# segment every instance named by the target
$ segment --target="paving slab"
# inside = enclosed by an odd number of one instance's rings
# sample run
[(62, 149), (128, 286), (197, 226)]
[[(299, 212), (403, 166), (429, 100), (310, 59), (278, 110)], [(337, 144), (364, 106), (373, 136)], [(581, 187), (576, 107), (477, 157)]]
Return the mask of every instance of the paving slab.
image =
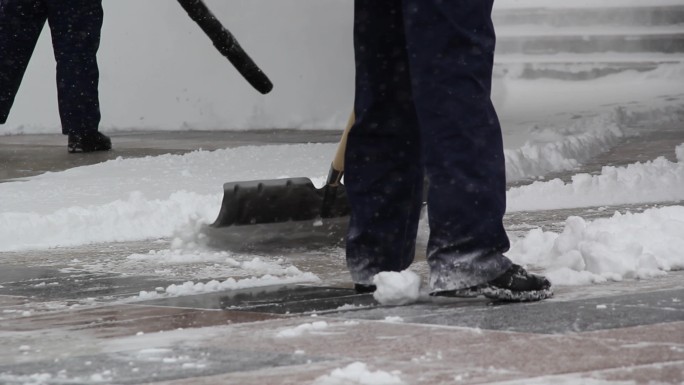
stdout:
[(526, 304), (510, 304), (492, 303), (484, 299), (468, 300), (458, 299), (441, 301), (429, 304), (420, 304), (409, 307), (396, 307), (390, 311), (384, 308), (362, 309), (341, 312), (337, 315), (344, 318), (381, 320), (387, 317), (388, 311), (394, 316), (401, 317), (404, 321), (414, 323), (469, 327), (485, 329), (515, 331), (531, 333), (558, 334), (630, 327), (631, 326), (656, 324), (666, 322), (684, 321), (684, 307), (681, 302), (675, 302), (671, 300), (684, 297), (684, 289), (643, 293), (632, 293), (618, 296), (570, 301), (556, 301), (552, 300)]

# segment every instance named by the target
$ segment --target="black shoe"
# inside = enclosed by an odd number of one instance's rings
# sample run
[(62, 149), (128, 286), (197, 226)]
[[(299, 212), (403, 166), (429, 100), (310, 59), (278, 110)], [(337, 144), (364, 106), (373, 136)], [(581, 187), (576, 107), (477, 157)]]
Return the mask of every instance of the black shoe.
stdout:
[(500, 276), (490, 282), (482, 289), (482, 293), (488, 298), (502, 301), (515, 302), (539, 301), (553, 296), (553, 292), (551, 289), (551, 284), (549, 280), (543, 276), (531, 274), (519, 265), (513, 264), (509, 269)]
[(375, 285), (358, 284), (354, 284), (354, 288), (357, 294), (366, 294), (375, 292), (377, 288)]
[(83, 152), (83, 153), (99, 151), (108, 151), (112, 149), (111, 139), (107, 136), (99, 132), (95, 132), (82, 135), (78, 134), (68, 134), (68, 152), (71, 153)]

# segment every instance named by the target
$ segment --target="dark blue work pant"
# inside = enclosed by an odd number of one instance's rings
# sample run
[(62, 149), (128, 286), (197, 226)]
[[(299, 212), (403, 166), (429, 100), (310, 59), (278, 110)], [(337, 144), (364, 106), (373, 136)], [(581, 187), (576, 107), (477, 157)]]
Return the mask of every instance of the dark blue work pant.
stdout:
[[(103, 15), (101, 0), (0, 0), (0, 123), (5, 123), (26, 69), (46, 20), (50, 27), (55, 58), (57, 63), (56, 76), (60, 117), (64, 134), (82, 134), (88, 132), (97, 131), (100, 120), (100, 112), (98, 92), (99, 74), (96, 56), (99, 47)], [(34, 108), (41, 109), (42, 105)]]
[(370, 284), (375, 274), (385, 271), (402, 271), (413, 262), (425, 175), (429, 183), (427, 203), (430, 229), (427, 257), (430, 268), (430, 286), (436, 290), (451, 290), (473, 286), (496, 278), (512, 264), (502, 253), (508, 250), (509, 242), (502, 223), (505, 207), (505, 170), (501, 128), (490, 98), (495, 36), (491, 18), (493, 0), (356, 0), (354, 35), (356, 70), (355, 124), (350, 132), (346, 151), (345, 180), (352, 211), (347, 241), (347, 263), (355, 283)]

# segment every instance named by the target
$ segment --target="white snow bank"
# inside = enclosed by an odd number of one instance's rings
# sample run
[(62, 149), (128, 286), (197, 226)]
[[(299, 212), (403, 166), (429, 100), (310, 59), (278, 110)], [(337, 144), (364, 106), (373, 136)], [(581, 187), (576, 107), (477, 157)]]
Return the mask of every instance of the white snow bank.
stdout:
[(630, 164), (624, 167), (616, 167), (608, 166), (604, 167), (599, 175), (581, 174), (573, 175), (571, 183), (566, 183), (558, 179), (544, 182), (536, 182), (530, 185), (510, 189), (507, 194), (509, 211), (538, 210), (596, 206), (653, 202), (678, 201), (684, 200), (684, 143), (675, 149), (677, 162), (671, 162), (662, 157), (650, 162)]
[(662, 275), (671, 270), (684, 269), (684, 206), (672, 206), (648, 210), (639, 214), (628, 213), (624, 214), (617, 213), (612, 217), (588, 222), (579, 217), (571, 217), (567, 219), (565, 228), (561, 234), (534, 229), (525, 236), (513, 242), (511, 249), (507, 255), (518, 263), (542, 267), (555, 285), (578, 285), (630, 278), (646, 278)]
[(588, 159), (611, 148), (623, 137), (623, 133), (617, 124), (617, 115), (612, 113), (592, 118), (580, 120), (564, 128), (538, 128), (532, 132), (532, 138), (519, 149), (505, 149), (506, 175), (509, 181), (544, 175), (550, 172), (569, 170), (575, 168)]
[(315, 183), (322, 184), (336, 144), (303, 144), (256, 147), (245, 147), (208, 152), (198, 151), (186, 154), (114, 160), (94, 165), (74, 168), (62, 172), (48, 173), (25, 180), (0, 184), (0, 251), (39, 249), (104, 242), (118, 242), (160, 238), (172, 236), (175, 230), (189, 224), (208, 223), (214, 220), (219, 213), (223, 183), (234, 181), (309, 176)]
[(380, 371), (371, 371), (365, 363), (355, 362), (345, 367), (334, 369), (330, 374), (319, 377), (314, 381), (313, 385), (402, 385), (406, 383), (400, 378), (401, 372), (397, 371), (390, 372)]
[(121, 158), (93, 165), (78, 167), (59, 172), (50, 172), (21, 181), (0, 184), (0, 213), (11, 212), (34, 212), (47, 215), (60, 208), (106, 204), (125, 197), (134, 192), (140, 192), (148, 199), (168, 199), (169, 195), (179, 191), (186, 191), (198, 194), (220, 194), (224, 182), (306, 176), (314, 176), (314, 182), (322, 185), (336, 149), (336, 144), (299, 144), (293, 145), (250, 146), (212, 151), (196, 151), (181, 155), (168, 154), (141, 158)]
[(171, 194), (166, 200), (149, 199), (139, 192), (131, 193), (127, 199), (114, 201), (100, 206), (95, 205), (82, 207), (77, 206), (59, 209), (47, 215), (41, 215), (35, 212), (21, 213), (16, 212), (0, 213), (0, 251), (14, 251), (28, 249), (41, 249), (62, 246), (72, 246), (95, 243), (131, 241), (164, 237), (173, 234), (174, 230), (192, 221), (205, 220), (217, 214), (221, 195), (201, 195), (194, 193), (181, 191)]
[(412, 303), (418, 300), (420, 293), (420, 287), (421, 279), (419, 275), (412, 271), (408, 270), (400, 272), (383, 272), (374, 276), (373, 283), (377, 288), (373, 294), (374, 298), (380, 303), (384, 305), (404, 305)]

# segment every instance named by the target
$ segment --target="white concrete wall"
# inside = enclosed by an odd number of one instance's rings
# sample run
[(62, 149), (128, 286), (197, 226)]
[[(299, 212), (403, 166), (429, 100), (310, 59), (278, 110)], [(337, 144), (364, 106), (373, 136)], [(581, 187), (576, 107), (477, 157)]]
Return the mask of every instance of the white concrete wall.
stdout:
[[(276, 85), (271, 94), (263, 96), (253, 89), (215, 49), (174, 0), (104, 0), (105, 22), (100, 52), (102, 124), (103, 129), (185, 129), (304, 128), (340, 128), (345, 122), (353, 100), (352, 0), (206, 0), (208, 4)], [(0, 132), (59, 132), (54, 66), (49, 33), (46, 27), (28, 69), (7, 125), (0, 127)]]

